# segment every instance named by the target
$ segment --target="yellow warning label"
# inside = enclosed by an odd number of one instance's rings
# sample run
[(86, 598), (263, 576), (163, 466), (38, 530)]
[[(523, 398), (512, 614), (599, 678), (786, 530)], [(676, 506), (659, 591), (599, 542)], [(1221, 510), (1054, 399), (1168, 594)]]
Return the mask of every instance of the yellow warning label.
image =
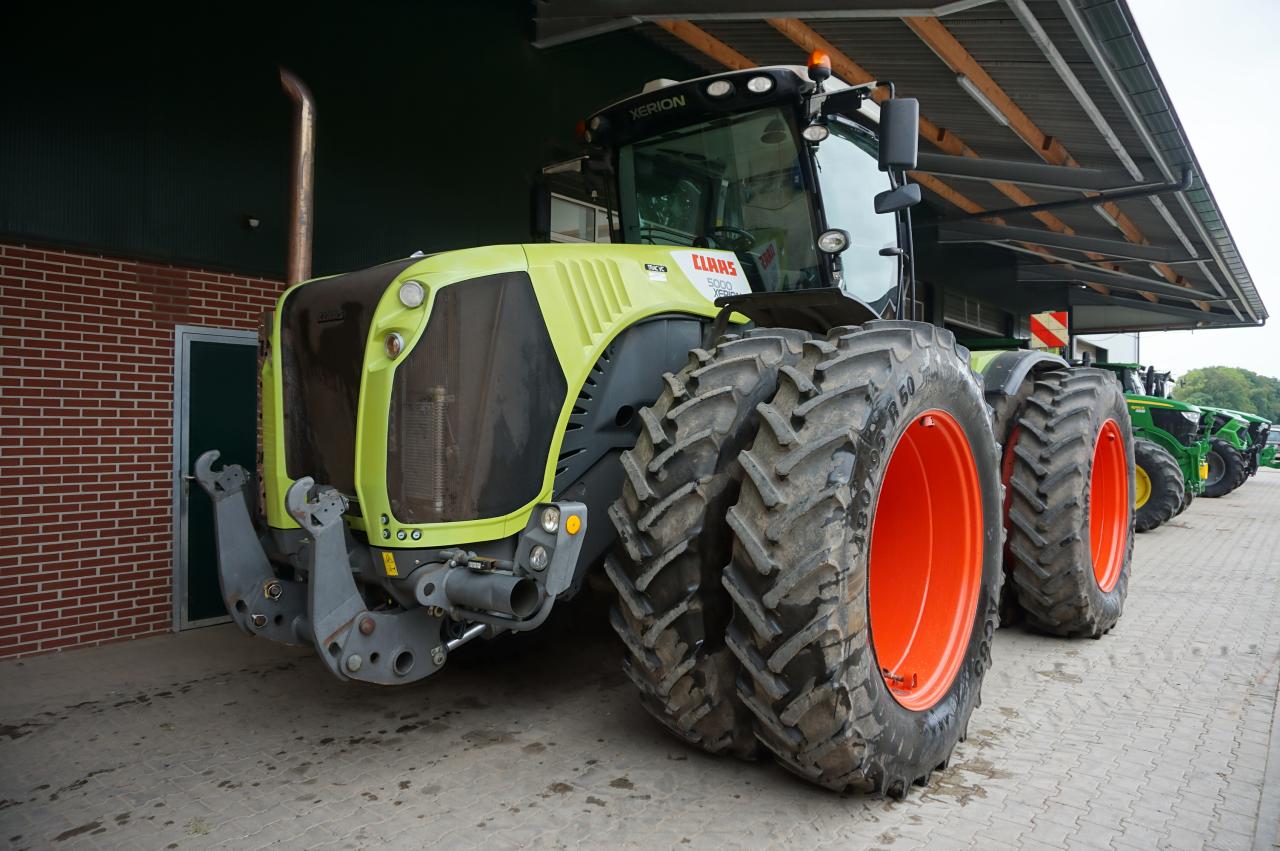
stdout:
[(383, 551), (382, 554), (386, 575), (390, 577), (398, 577), (398, 572), (393, 553), (389, 551)]

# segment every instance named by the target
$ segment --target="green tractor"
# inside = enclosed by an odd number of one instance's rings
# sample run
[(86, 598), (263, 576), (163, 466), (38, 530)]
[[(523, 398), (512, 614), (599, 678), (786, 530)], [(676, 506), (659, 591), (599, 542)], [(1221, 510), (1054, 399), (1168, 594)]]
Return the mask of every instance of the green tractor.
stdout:
[(1150, 531), (1185, 511), (1196, 496), (1202, 494), (1209, 474), (1208, 457), (1209, 450), (1208, 417), (1199, 407), (1166, 397), (1169, 375), (1132, 363), (1098, 363), (1099, 367), (1115, 372), (1124, 389), (1135, 438), (1135, 529), (1140, 532)]
[(1210, 449), (1207, 457), (1209, 469), (1204, 495), (1215, 498), (1227, 495), (1242, 485), (1250, 476), (1250, 469), (1257, 470), (1254, 457), (1262, 452), (1260, 446), (1256, 447), (1251, 436), (1250, 422), (1245, 415), (1226, 409), (1200, 405), (1210, 419)]
[(1262, 456), (1270, 437), (1271, 421), (1256, 414), (1234, 410), (1230, 413), (1246, 421), (1246, 428), (1249, 445), (1245, 457), (1245, 466), (1246, 472), (1249, 477), (1256, 475), (1262, 462)]
[(973, 361), (948, 330), (908, 319), (914, 302), (909, 208), (921, 194), (904, 176), (916, 163), (917, 102), (829, 80), (829, 64), (728, 72), (681, 83), (661, 81), (588, 119), (588, 155), (576, 164), (617, 201), (613, 245), (502, 245), (420, 256), (293, 286), (281, 297), (262, 345), (264, 524), (256, 529), (248, 473), (234, 464), (215, 471), (216, 450), (199, 457), (196, 478), (214, 499), (221, 589), (230, 616), (248, 634), (311, 646), (335, 677), (391, 686), (431, 676), (469, 642), (535, 629), (598, 568), (617, 590), (611, 620), (625, 647), (624, 666), (646, 709), (680, 738), (713, 752), (749, 757), (764, 752), (817, 785), (901, 795), (947, 763), (980, 697), (1006, 572), (1028, 624), (1055, 635), (1099, 637), (1117, 624), (1126, 595), (1133, 541), (1133, 442), (1124, 397), (1112, 374), (1030, 351), (984, 352)]
[(1265, 443), (1260, 453), (1259, 459), (1260, 465), (1274, 469), (1280, 469), (1280, 457), (1277, 456), (1280, 451), (1280, 431), (1273, 431), (1268, 429)]

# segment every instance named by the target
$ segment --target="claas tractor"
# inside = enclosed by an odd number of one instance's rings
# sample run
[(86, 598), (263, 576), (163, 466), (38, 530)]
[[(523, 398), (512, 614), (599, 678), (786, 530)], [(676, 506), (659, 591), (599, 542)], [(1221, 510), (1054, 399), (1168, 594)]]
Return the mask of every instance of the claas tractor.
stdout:
[(1202, 494), (1210, 474), (1209, 458), (1211, 417), (1197, 406), (1167, 397), (1169, 375), (1132, 363), (1099, 363), (1099, 367), (1114, 372), (1124, 388), (1135, 440), (1135, 527), (1137, 532), (1146, 532), (1156, 528), (1185, 511), (1195, 497)]
[(821, 786), (901, 795), (947, 763), (980, 697), (1006, 573), (1028, 624), (1055, 635), (1100, 637), (1118, 622), (1126, 593), (1133, 538), (1133, 443), (1124, 398), (1112, 374), (1030, 351), (986, 352), (974, 361), (946, 329), (914, 320), (910, 209), (921, 193), (905, 176), (916, 163), (918, 104), (878, 85), (843, 86), (819, 57), (808, 67), (765, 67), (654, 85), (586, 119), (586, 155), (576, 165), (602, 184), (616, 216), (612, 244), (508, 244), (414, 257), (290, 287), (279, 300), (263, 345), (263, 527), (255, 531), (248, 472), (232, 465), (215, 471), (216, 451), (199, 459), (197, 478), (214, 499), (222, 592), (232, 619), (249, 634), (311, 646), (335, 677), (390, 686), (429, 677), (469, 642), (535, 629), (597, 569), (617, 592), (611, 615), (643, 707), (679, 737), (709, 751), (747, 758), (765, 754)]

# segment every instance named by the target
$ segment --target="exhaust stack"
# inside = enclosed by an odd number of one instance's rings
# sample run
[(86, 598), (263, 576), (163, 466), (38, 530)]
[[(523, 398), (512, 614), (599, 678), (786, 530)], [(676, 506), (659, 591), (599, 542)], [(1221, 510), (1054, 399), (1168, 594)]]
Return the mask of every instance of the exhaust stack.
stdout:
[(311, 277), (313, 223), (313, 199), (316, 114), (314, 98), (308, 88), (293, 72), (280, 68), (280, 78), (282, 86), (294, 104), (292, 163), (287, 283), (294, 284)]

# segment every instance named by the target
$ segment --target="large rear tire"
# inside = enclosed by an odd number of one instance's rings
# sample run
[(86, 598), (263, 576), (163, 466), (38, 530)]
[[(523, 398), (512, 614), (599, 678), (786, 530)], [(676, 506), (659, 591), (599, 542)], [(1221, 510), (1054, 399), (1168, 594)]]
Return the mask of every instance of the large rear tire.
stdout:
[(722, 578), (735, 603), (727, 642), (742, 663), (741, 698), (756, 716), (756, 735), (785, 767), (813, 782), (838, 791), (849, 788), (901, 796), (946, 764), (958, 740), (964, 737), (990, 658), (1000, 589), (1002, 537), (998, 451), (981, 389), (950, 332), (922, 323), (878, 320), (860, 328), (833, 329), (827, 340), (807, 343), (802, 364), (783, 369), (776, 397), (764, 406), (757, 439), (740, 457), (746, 476), (728, 521), (734, 532), (733, 557)]
[(1135, 473), (1135, 531), (1146, 532), (1159, 527), (1180, 513), (1187, 492), (1181, 469), (1177, 462), (1169, 452), (1154, 442), (1138, 438), (1134, 445)]
[(1214, 498), (1225, 496), (1239, 487), (1247, 477), (1245, 470), (1245, 461), (1242, 454), (1228, 442), (1219, 438), (1212, 438), (1207, 458), (1209, 469), (1209, 476), (1205, 483), (1203, 496)]
[(619, 593), (610, 620), (626, 646), (625, 670), (639, 690), (643, 708), (680, 737), (707, 750), (751, 757), (756, 749), (748, 715), (735, 697), (736, 660), (725, 647), (724, 632), (730, 617), (730, 602), (720, 582), (720, 572), (730, 557), (731, 537), (723, 517), (737, 498), (741, 476), (737, 455), (755, 435), (758, 417), (755, 406), (775, 393), (779, 367), (798, 362), (807, 333), (786, 329), (764, 329), (723, 337), (712, 351), (693, 349), (688, 365), (677, 374), (665, 376), (666, 388), (653, 406), (640, 410), (643, 427), (635, 447), (621, 455), (625, 478), (622, 495), (609, 510), (623, 546), (605, 562), (606, 573)]
[(1096, 368), (1058, 369), (1039, 375), (1034, 392), (1021, 412), (1014, 441), (1008, 523), (1011, 576), (1028, 625), (1056, 635), (1100, 637), (1114, 626), (1122, 612), (1128, 582), (1133, 543), (1134, 457), (1130, 419), (1121, 387), (1111, 373)]

